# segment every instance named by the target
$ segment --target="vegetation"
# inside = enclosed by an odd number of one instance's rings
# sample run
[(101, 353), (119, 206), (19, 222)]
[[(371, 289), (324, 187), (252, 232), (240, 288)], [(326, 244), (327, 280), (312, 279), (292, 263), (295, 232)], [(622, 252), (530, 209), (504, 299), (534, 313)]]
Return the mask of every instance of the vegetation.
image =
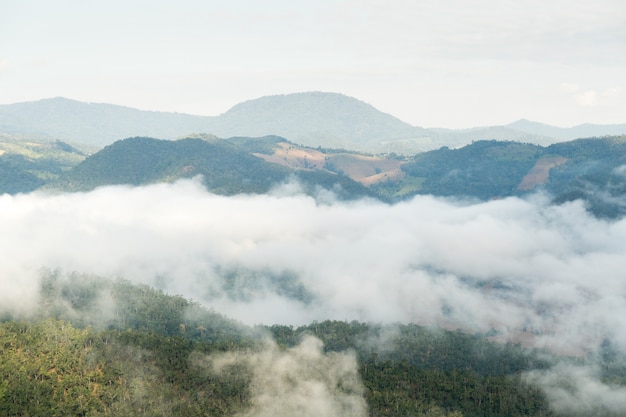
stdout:
[(445, 147), (438, 150), (416, 155), (410, 163), (405, 164), (402, 168), (408, 177), (423, 179), (419, 193), (447, 196), (468, 196), (484, 199), (514, 195), (519, 184), (524, 175), (529, 172), (541, 154), (541, 148), (535, 145), (513, 142), (479, 141), (458, 150), (452, 150)]
[[(216, 194), (265, 193), (280, 184), (293, 180), (299, 181), (304, 191), (311, 195), (318, 195), (321, 189), (332, 190), (340, 199), (374, 198), (390, 202), (407, 199), (419, 194), (484, 200), (522, 195), (539, 190), (546, 190), (557, 204), (579, 199), (584, 201), (590, 211), (599, 217), (617, 218), (626, 214), (626, 207), (619, 198), (626, 194), (626, 183), (622, 180), (626, 174), (626, 136), (580, 139), (544, 147), (516, 142), (478, 141), (459, 149), (442, 148), (400, 159), (393, 155), (367, 158), (355, 152), (338, 154), (332, 151), (299, 147), (276, 135), (259, 138), (239, 137), (223, 140), (210, 135), (198, 135), (175, 141), (160, 140), (149, 138), (132, 138), (119, 141), (88, 157), (81, 151), (63, 142), (27, 141), (4, 135), (0, 145), (0, 193), (16, 194), (41, 188), (68, 191), (87, 191), (99, 186), (120, 184), (141, 185), (201, 176), (208, 190)], [(280, 157), (286, 146), (291, 150), (291, 155)]]
[(626, 195), (626, 183), (624, 179), (626, 175), (626, 136), (616, 137), (582, 139), (550, 146), (546, 148), (546, 152), (564, 156), (568, 158), (568, 162), (551, 170), (550, 179), (545, 188), (555, 196), (555, 202), (561, 203), (578, 199), (585, 201), (589, 209), (597, 216), (612, 218), (620, 217), (626, 214), (626, 208), (620, 201), (619, 197)]
[(184, 178), (190, 178), (200, 175), (208, 190), (218, 194), (229, 195), (244, 193), (266, 193), (272, 188), (294, 176), (313, 194), (318, 186), (335, 190), (340, 197), (348, 199), (371, 195), (367, 188), (345, 177), (322, 171), (295, 171), (280, 165), (269, 163), (253, 155), (245, 148), (232, 142), (223, 140), (206, 140), (198, 138), (189, 138), (176, 141), (160, 140), (149, 138), (130, 138), (106, 147), (101, 151), (85, 160), (48, 187), (71, 191), (79, 191), (90, 190), (98, 186), (119, 184), (140, 185), (162, 182), (169, 182)]
[[(369, 416), (565, 416), (552, 410), (543, 391), (522, 377), (524, 371), (548, 369), (558, 358), (543, 352), (530, 351), (517, 345), (491, 343), (485, 336), (408, 324), (386, 325), (334, 321), (316, 322), (297, 328), (279, 325), (247, 327), (180, 297), (167, 295), (150, 287), (133, 285), (123, 280), (111, 281), (88, 276), (47, 271), (44, 275), (40, 308), (29, 320), (7, 317), (0, 325), (2, 356), (0, 363), (0, 414), (8, 416), (214, 416), (245, 414), (254, 406), (254, 361), (240, 359), (266, 349), (265, 335), (271, 334), (281, 352), (287, 352), (310, 334), (323, 341), (326, 354), (354, 352)], [(609, 341), (602, 346), (601, 359), (607, 380), (624, 385), (622, 360)], [(584, 415), (612, 415), (600, 406)], [(224, 357), (232, 358), (218, 370), (215, 362)]]
[[(401, 180), (375, 184), (370, 188), (378, 194), (392, 200), (404, 199), (419, 194), (472, 198), (483, 200), (523, 195), (538, 190), (545, 190), (553, 196), (553, 201), (558, 204), (578, 199), (582, 200), (594, 215), (607, 218), (617, 218), (626, 214), (626, 208), (620, 200), (626, 193), (626, 187), (623, 179), (626, 172), (623, 167), (626, 163), (626, 136), (581, 139), (543, 147), (516, 142), (478, 141), (459, 149), (444, 148), (415, 155), (412, 160), (401, 167), (405, 175)], [(529, 187), (520, 187), (525, 178), (539, 162), (548, 158), (557, 159), (563, 162), (547, 169), (545, 179)]]
[(11, 194), (30, 192), (57, 178), (64, 172), (70, 169), (85, 158), (84, 153), (68, 144), (58, 141), (51, 141), (29, 138), (20, 138), (5, 134), (0, 134), (0, 194), (6, 193)]

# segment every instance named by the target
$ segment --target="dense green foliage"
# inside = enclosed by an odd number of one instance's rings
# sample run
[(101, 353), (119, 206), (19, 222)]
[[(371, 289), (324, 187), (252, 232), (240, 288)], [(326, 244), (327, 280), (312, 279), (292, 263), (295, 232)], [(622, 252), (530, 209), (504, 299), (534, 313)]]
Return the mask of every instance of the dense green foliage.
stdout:
[[(8, 416), (219, 416), (246, 413), (254, 406), (252, 385), (254, 377), (253, 361), (240, 360), (264, 349), (266, 334), (273, 336), (280, 351), (292, 350), (307, 334), (322, 339), (326, 354), (354, 352), (370, 416), (562, 416), (551, 409), (545, 393), (522, 377), (525, 371), (548, 369), (558, 358), (545, 352), (530, 351), (518, 345), (492, 343), (485, 336), (408, 324), (385, 325), (335, 321), (316, 322), (297, 328), (282, 325), (246, 327), (178, 296), (170, 296), (146, 286), (136, 286), (122, 280), (112, 281), (83, 275), (46, 272), (42, 284), (42, 298), (38, 312), (27, 321), (6, 316), (0, 327), (0, 414)], [(624, 385), (622, 358), (608, 340), (600, 353), (606, 380)], [(596, 413), (585, 410), (585, 415), (612, 415), (599, 404)], [(232, 354), (225, 367), (215, 367), (218, 359)]]
[[(543, 147), (515, 142), (478, 141), (459, 149), (444, 148), (415, 155), (411, 161), (401, 166), (405, 176), (400, 181), (375, 184), (370, 188), (379, 195), (395, 200), (411, 197), (418, 194), (472, 198), (483, 200), (523, 195), (538, 190), (548, 191), (556, 204), (579, 199), (584, 201), (590, 211), (600, 217), (616, 218), (626, 214), (626, 206), (621, 201), (626, 193), (624, 182), (626, 159), (626, 136), (612, 137), (581, 139)], [(563, 163), (549, 168), (546, 179), (527, 189), (520, 187), (524, 178), (538, 162), (546, 158), (561, 158)]]
[(524, 175), (528, 173), (538, 159), (541, 154), (541, 148), (535, 145), (512, 142), (481, 141), (457, 150), (442, 148), (438, 150), (416, 155), (411, 162), (403, 166), (403, 171), (410, 177), (424, 178), (419, 194), (430, 194), (446, 196), (470, 196), (482, 199), (512, 195), (516, 193), (517, 187)]
[(597, 139), (581, 139), (569, 142), (552, 145), (546, 148), (546, 152), (567, 157), (568, 162), (551, 170), (550, 180), (545, 188), (555, 196), (555, 201), (559, 203), (579, 199), (585, 201), (591, 211), (598, 216), (614, 218), (626, 214), (626, 208), (620, 200), (626, 193), (626, 169), (626, 136)]
[(49, 271), (44, 273), (42, 281), (42, 295), (40, 316), (45, 317), (53, 316), (60, 319), (71, 320), (73, 324), (82, 327), (90, 327), (100, 330), (108, 329), (129, 330), (158, 334), (166, 336), (180, 336), (202, 342), (210, 342), (225, 349), (231, 346), (240, 346), (249, 345), (251, 337), (246, 327), (212, 310), (207, 310), (198, 304), (179, 296), (167, 295), (148, 286), (134, 285), (124, 280), (112, 281), (82, 274), (63, 275), (56, 271)]
[(382, 416), (413, 415), (427, 414), (433, 408), (450, 412), (459, 412), (464, 416), (534, 416), (551, 415), (545, 398), (538, 388), (529, 385), (520, 379), (520, 372), (548, 367), (549, 363), (539, 357), (536, 352), (524, 350), (518, 345), (502, 345), (489, 342), (484, 336), (474, 336), (458, 331), (453, 332), (410, 324), (406, 325), (383, 326), (353, 322), (349, 323), (327, 321), (294, 329), (288, 326), (272, 326), (268, 328), (279, 343), (289, 346), (297, 342), (302, 335), (310, 333), (323, 340), (328, 351), (355, 349), (360, 357), (360, 373), (367, 388), (366, 395), (373, 415)]
[(84, 154), (79, 150), (65, 143), (58, 141), (49, 141), (30, 139), (21, 139), (5, 134), (0, 134), (0, 194), (6, 193), (13, 194), (30, 192), (55, 179), (85, 158)]
[(138, 185), (169, 181), (203, 175), (207, 188), (218, 193), (233, 194), (244, 192), (266, 192), (271, 185), (286, 175), (284, 168), (264, 163), (261, 159), (239, 150), (236, 146), (224, 141), (209, 141), (198, 139), (186, 139), (178, 141), (159, 140), (148, 138), (130, 138), (106, 147), (77, 166), (60, 179), (59, 184), (64, 190), (89, 190), (98, 186), (119, 184)]
[(333, 190), (342, 198), (351, 199), (371, 195), (368, 189), (346, 177), (322, 171), (295, 171), (279, 165), (266, 162), (255, 156), (246, 148), (233, 142), (218, 139), (208, 140), (189, 138), (176, 141), (159, 140), (150, 138), (132, 138), (117, 142), (85, 160), (71, 171), (61, 177), (54, 187), (70, 191), (80, 191), (89, 190), (99, 186), (119, 184), (142, 185), (163, 182), (170, 182), (183, 178), (190, 178), (201, 175), (207, 189), (217, 194), (228, 195), (243, 193), (264, 193), (281, 183), (289, 181), (291, 176), (300, 180), (306, 190), (313, 193), (320, 187)]
[[(149, 138), (132, 138), (119, 141), (86, 158), (81, 152), (62, 142), (33, 143), (7, 139), (0, 144), (0, 193), (28, 192), (40, 188), (80, 191), (90, 190), (98, 186), (119, 184), (144, 185), (200, 176), (209, 191), (219, 194), (265, 193), (282, 183), (297, 180), (307, 194), (318, 196), (321, 190), (330, 190), (343, 200), (367, 197), (393, 202), (422, 194), (483, 200), (523, 195), (540, 190), (546, 190), (558, 204), (578, 199), (583, 200), (591, 212), (600, 217), (615, 218), (626, 215), (626, 205), (621, 201), (626, 193), (626, 136), (582, 139), (542, 147), (518, 142), (478, 141), (459, 149), (442, 148), (405, 158), (401, 167), (402, 175), (366, 187), (345, 175), (332, 172), (332, 164), (327, 162), (326, 169), (296, 169), (265, 161), (253, 154), (271, 155), (285, 139), (275, 136), (257, 138), (237, 137), (225, 140), (208, 135), (196, 135), (187, 139), (168, 141)], [(535, 183), (522, 187), (526, 177), (546, 160), (559, 160), (537, 176)]]
[(34, 190), (45, 184), (45, 181), (39, 178), (27, 170), (24, 165), (31, 165), (19, 155), (13, 155), (5, 157), (0, 156), (0, 194), (8, 193), (9, 194), (26, 193)]

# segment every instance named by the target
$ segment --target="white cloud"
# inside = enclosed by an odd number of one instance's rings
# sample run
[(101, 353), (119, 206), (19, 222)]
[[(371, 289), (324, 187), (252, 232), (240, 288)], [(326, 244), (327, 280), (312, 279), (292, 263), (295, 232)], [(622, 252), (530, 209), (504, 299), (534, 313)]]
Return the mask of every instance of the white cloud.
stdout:
[(562, 83), (560, 86), (561, 91), (571, 97), (578, 106), (590, 108), (597, 107), (603, 107), (614, 106), (621, 95), (621, 88), (617, 86), (612, 86), (601, 89), (597, 88), (583, 89), (580, 85), (572, 83)]
[[(6, 259), (0, 268), (3, 306), (18, 296), (36, 302), (37, 272), (42, 267), (126, 278), (136, 282), (161, 285), (165, 290), (195, 299), (247, 323), (282, 323), (301, 324), (325, 319), (443, 323), (484, 331), (493, 327), (507, 334), (526, 327), (542, 333), (535, 343), (582, 352), (593, 348), (605, 334), (626, 344), (626, 332), (621, 317), (626, 317), (626, 291), (620, 271), (626, 270), (626, 254), (622, 244), (626, 236), (626, 221), (605, 222), (588, 215), (580, 203), (550, 207), (541, 196), (527, 201), (514, 198), (477, 204), (461, 204), (425, 196), (392, 206), (370, 201), (322, 204), (293, 190), (274, 195), (225, 197), (208, 194), (196, 182), (186, 181), (171, 185), (163, 184), (140, 188), (106, 187), (87, 193), (53, 195), (37, 194), (0, 197), (0, 226), (4, 235), (0, 248)], [(254, 289), (246, 291), (244, 298), (234, 296), (225, 288), (228, 271), (239, 271)], [(291, 293), (278, 290), (275, 277), (290, 277)], [(308, 294), (305, 301), (289, 296), (300, 291)]]
[(562, 363), (547, 371), (534, 371), (526, 374), (525, 378), (530, 382), (539, 385), (546, 393), (552, 407), (559, 412), (580, 414), (581, 413), (589, 413), (596, 416), (599, 411), (610, 413), (623, 413), (626, 409), (626, 388), (602, 382), (597, 370), (590, 367), (584, 367), (568, 365)]
[(296, 415), (307, 417), (325, 416), (332, 417), (361, 417), (367, 415), (367, 405), (364, 398), (364, 388), (359, 377), (356, 357), (353, 352), (327, 353), (322, 352), (323, 344), (319, 339), (307, 335), (296, 347), (281, 351), (273, 342), (268, 341), (264, 350), (257, 352), (238, 352), (204, 357), (195, 353), (191, 360), (191, 364), (215, 372), (222, 372), (232, 365), (245, 365), (251, 372), (251, 409), (240, 414), (240, 417), (290, 417)]
[(577, 103), (582, 106), (594, 107), (599, 104), (598, 99), (598, 93), (594, 90), (589, 90), (576, 94), (575, 98)]
[[(590, 216), (579, 201), (554, 207), (541, 194), (526, 200), (515, 198), (479, 203), (457, 202), (422, 195), (394, 206), (371, 201), (343, 202), (321, 201), (300, 194), (293, 184), (271, 195), (225, 197), (208, 194), (196, 180), (137, 188), (107, 186), (88, 193), (50, 195), (42, 193), (0, 197), (0, 250), (4, 259), (0, 267), (0, 304), (3, 310), (25, 313), (36, 305), (40, 271), (43, 267), (122, 278), (159, 286), (169, 292), (189, 297), (229, 316), (251, 324), (302, 324), (327, 319), (434, 324), (477, 331), (497, 330), (500, 337), (579, 356), (595, 350), (608, 337), (618, 350), (626, 346), (626, 286), (623, 273), (626, 269), (626, 219), (608, 222)], [(549, 372), (529, 375), (547, 391), (555, 404), (568, 403), (572, 397), (591, 402), (604, 398), (620, 410), (622, 390), (606, 386), (586, 370), (573, 369), (566, 374), (577, 382), (570, 391), (560, 391)], [(303, 386), (307, 394), (327, 395), (323, 384)], [(275, 394), (259, 393), (259, 407), (270, 413), (262, 399)], [(281, 360), (269, 349), (270, 368)]]

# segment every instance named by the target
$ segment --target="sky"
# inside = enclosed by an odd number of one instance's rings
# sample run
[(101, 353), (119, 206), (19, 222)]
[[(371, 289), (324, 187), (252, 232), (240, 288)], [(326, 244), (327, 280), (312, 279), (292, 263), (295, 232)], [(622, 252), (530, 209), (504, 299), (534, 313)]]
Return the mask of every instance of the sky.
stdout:
[(110, 0), (106, 2), (7, 0), (0, 1), (0, 105), (60, 96), (88, 102), (104, 102), (143, 109), (218, 116), (237, 103), (267, 95), (312, 91), (336, 92), (355, 97), (416, 126), (457, 128), (505, 124), (524, 118), (564, 127), (585, 123), (626, 123), (626, 4), (621, 0), (443, 0), (316, 0), (146, 1)]

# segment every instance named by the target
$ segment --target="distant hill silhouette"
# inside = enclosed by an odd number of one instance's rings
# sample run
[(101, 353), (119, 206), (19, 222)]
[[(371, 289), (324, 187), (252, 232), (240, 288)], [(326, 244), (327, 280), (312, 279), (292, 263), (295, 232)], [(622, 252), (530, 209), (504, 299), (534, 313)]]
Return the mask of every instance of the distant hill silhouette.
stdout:
[(611, 124), (607, 125), (589, 124), (583, 124), (567, 128), (556, 127), (541, 123), (530, 121), (525, 119), (521, 119), (506, 126), (506, 127), (522, 131), (541, 136), (553, 138), (563, 141), (582, 138), (606, 136), (626, 134), (626, 124)]
[(264, 97), (239, 104), (220, 116), (196, 116), (183, 114), (147, 111), (109, 104), (93, 104), (62, 98), (56, 98), (0, 106), (0, 132), (32, 135), (99, 146), (105, 146), (125, 137), (144, 136), (169, 139), (182, 137), (194, 133), (207, 133), (221, 137), (278, 135), (303, 145), (378, 151), (385, 149), (383, 143), (397, 139), (408, 139), (429, 134), (426, 130), (412, 126), (361, 101), (341, 94), (314, 92)]
[(341, 94), (315, 92), (284, 95), (268, 96), (238, 104), (219, 118), (221, 131), (217, 131), (217, 136), (255, 136), (275, 134), (289, 139), (290, 141), (308, 146), (318, 146), (356, 150), (368, 150), (380, 148), (382, 142), (400, 139), (410, 139), (430, 136), (430, 132), (425, 129), (412, 126), (361, 101)]
[(614, 125), (596, 125), (586, 124), (569, 128), (560, 128), (526, 120), (520, 120), (505, 126), (490, 126), (467, 129), (428, 129), (412, 126), (357, 99), (340, 94), (324, 92), (308, 92), (263, 97), (238, 104), (219, 116), (199, 116), (175, 113), (144, 111), (118, 105), (81, 102), (64, 98), (55, 98), (0, 106), (0, 132), (16, 135), (26, 135), (100, 147), (128, 137), (142, 136), (169, 139), (185, 137), (193, 133), (212, 134), (222, 138), (237, 136), (259, 137), (273, 135), (284, 137), (294, 143), (312, 147), (337, 148), (374, 153), (393, 153), (409, 155), (446, 146), (461, 147), (477, 140), (511, 140), (542, 145), (578, 138), (626, 134), (626, 124)]
[(204, 130), (210, 118), (182, 114), (144, 111), (118, 105), (82, 102), (59, 97), (48, 99), (0, 106), (0, 132), (14, 134), (37, 135), (54, 139), (60, 139), (102, 147), (120, 139), (135, 136), (150, 136), (162, 138), (174, 138), (191, 132)]

